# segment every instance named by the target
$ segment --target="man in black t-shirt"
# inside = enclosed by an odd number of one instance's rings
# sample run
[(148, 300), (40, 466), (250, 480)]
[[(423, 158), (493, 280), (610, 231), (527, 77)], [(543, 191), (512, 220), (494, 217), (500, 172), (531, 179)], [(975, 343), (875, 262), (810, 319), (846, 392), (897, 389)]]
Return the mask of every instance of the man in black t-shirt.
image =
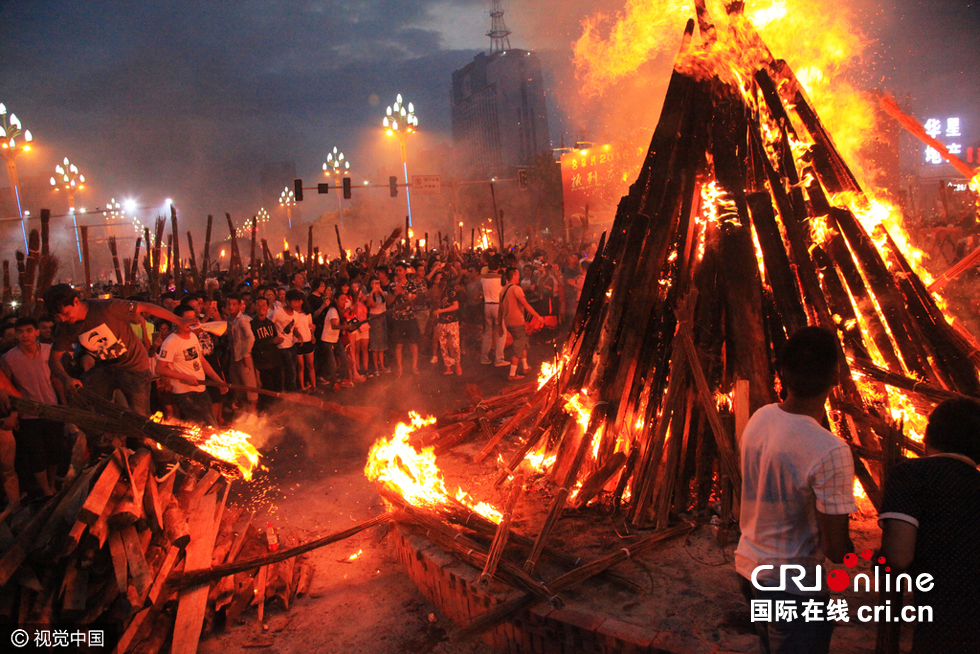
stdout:
[[(274, 323), (267, 318), (268, 308), (268, 300), (260, 294), (253, 303), (254, 315), (250, 323), (255, 339), (252, 351), (252, 360), (258, 375), (259, 386), (269, 391), (282, 392), (282, 382), (281, 361), (277, 345), (282, 339), (277, 333)], [(267, 396), (261, 396), (259, 405), (268, 404)]]
[(883, 530), (881, 551), (893, 572), (907, 570), (917, 581), (921, 574), (932, 575), (932, 588), (924, 591), (917, 584), (913, 587), (917, 607), (931, 607), (933, 619), (916, 621), (911, 654), (980, 653), (980, 556), (980, 472), (976, 469), (980, 456), (980, 401), (964, 397), (944, 401), (932, 413), (925, 434), (926, 457), (901, 462), (888, 474), (879, 521)]

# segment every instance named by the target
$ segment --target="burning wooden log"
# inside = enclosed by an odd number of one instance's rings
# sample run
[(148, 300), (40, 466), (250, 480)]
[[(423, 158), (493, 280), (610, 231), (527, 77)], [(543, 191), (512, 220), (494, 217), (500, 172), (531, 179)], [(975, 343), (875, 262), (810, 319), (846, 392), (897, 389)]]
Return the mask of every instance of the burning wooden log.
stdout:
[[(543, 547), (562, 512), (585, 458), (586, 453), (591, 447), (593, 439), (605, 423), (607, 404), (599, 404), (592, 411), (589, 423), (585, 431), (563, 478), (557, 493), (553, 499), (544, 523), (532, 549), (524, 565), (525, 572), (532, 572), (536, 566)], [(557, 459), (554, 470), (559, 468)]]
[(510, 532), (514, 511), (523, 489), (524, 477), (518, 474), (512, 481), (511, 493), (505, 506), (503, 517), (491, 545), (487, 559), (480, 577), (480, 582), (486, 584), (494, 577), (500, 558), (506, 547)]

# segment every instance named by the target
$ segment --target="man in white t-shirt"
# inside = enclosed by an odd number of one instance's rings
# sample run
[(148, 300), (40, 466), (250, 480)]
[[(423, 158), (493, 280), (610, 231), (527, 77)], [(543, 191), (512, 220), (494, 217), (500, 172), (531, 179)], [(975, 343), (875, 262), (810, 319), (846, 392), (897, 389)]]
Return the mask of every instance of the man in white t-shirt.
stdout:
[(267, 318), (275, 324), (277, 335), (283, 339), (277, 346), (279, 350), (283, 375), (283, 388), (287, 391), (297, 391), (296, 355), (293, 347), (295, 343), (294, 334), (295, 325), (299, 314), (290, 307), (288, 302), (284, 302), (281, 306), (270, 308)]
[(498, 335), (495, 331), (495, 326), (498, 320), (500, 296), (503, 285), (500, 274), (501, 260), (500, 256), (495, 254), (490, 258), (487, 273), (483, 274), (480, 279), (484, 300), (484, 325), (481, 352), (481, 364), (488, 365), (492, 362), (488, 357), (492, 346), (494, 355), (493, 364), (498, 367), (505, 367), (509, 365), (504, 356), (504, 351), (506, 343), (506, 332)]
[[(172, 391), (181, 419), (193, 423), (212, 425), (217, 424), (211, 409), (211, 400), (205, 387), (197, 382), (203, 381), (206, 377), (219, 382), (223, 381), (214, 370), (204, 357), (200, 342), (197, 337), (186, 323), (180, 323), (175, 326), (176, 331), (163, 341), (158, 357), (156, 371), (158, 375), (171, 379)], [(193, 318), (196, 314), (191, 305), (183, 304), (174, 309), (178, 318)], [(222, 387), (222, 394), (227, 393), (227, 387)]]
[[(772, 608), (779, 602), (796, 608), (795, 618), (775, 621), (755, 620), (763, 652), (825, 654), (829, 651), (833, 622), (827, 619), (826, 604), (829, 597), (825, 571), (818, 580), (815, 568), (827, 558), (838, 563), (854, 548), (849, 535), (849, 513), (856, 511), (853, 495), (854, 465), (848, 444), (821, 426), (827, 399), (838, 378), (839, 342), (833, 332), (817, 327), (806, 327), (791, 335), (780, 357), (780, 380), (787, 393), (785, 402), (763, 406), (748, 420), (741, 442), (742, 491), (740, 519), (741, 537), (735, 553), (736, 570), (742, 577), (742, 590), (749, 602), (767, 602)], [(807, 572), (801, 588), (791, 579), (796, 573), (781, 574), (781, 565), (802, 566)], [(818, 601), (821, 620), (804, 620), (804, 601)], [(781, 577), (787, 580), (785, 590), (763, 590), (758, 587), (779, 587)], [(819, 580), (821, 591), (813, 590)]]
[(345, 348), (340, 340), (341, 332), (341, 318), (336, 303), (331, 299), (325, 315), (324, 325), (321, 335), (320, 355), (326, 366), (326, 377), (320, 379), (322, 383), (351, 387), (353, 384), (348, 377), (347, 356)]

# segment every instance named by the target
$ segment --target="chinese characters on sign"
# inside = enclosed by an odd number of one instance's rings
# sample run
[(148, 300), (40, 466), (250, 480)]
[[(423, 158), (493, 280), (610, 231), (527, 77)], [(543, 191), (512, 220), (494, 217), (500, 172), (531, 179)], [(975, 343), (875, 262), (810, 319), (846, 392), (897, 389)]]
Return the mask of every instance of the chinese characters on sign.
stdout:
[(603, 144), (584, 149), (578, 149), (562, 154), (560, 161), (565, 213), (567, 218), (584, 212), (588, 205), (593, 216), (600, 215), (605, 211), (611, 214), (622, 195), (627, 191), (629, 182), (634, 179), (645, 150), (624, 144)]
[(441, 193), (441, 175), (412, 175), (411, 192), (420, 195), (437, 195)]
[[(923, 125), (924, 129), (928, 135), (944, 144), (950, 153), (960, 157), (964, 154), (963, 139), (963, 134), (961, 130), (961, 121), (959, 117), (949, 117), (944, 121), (937, 118), (929, 118)], [(946, 162), (939, 150), (927, 145), (924, 152), (925, 164), (940, 165)], [(973, 148), (967, 148), (968, 163), (973, 163)], [(980, 152), (977, 157), (980, 159)]]

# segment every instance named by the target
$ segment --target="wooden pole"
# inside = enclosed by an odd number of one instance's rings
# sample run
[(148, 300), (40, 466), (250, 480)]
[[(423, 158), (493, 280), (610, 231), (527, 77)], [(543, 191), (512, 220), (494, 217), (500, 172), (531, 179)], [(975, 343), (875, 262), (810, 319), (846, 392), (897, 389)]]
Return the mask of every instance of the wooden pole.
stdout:
[(83, 297), (87, 298), (91, 298), (91, 287), (90, 262), (88, 240), (88, 226), (84, 225), (79, 227), (82, 244), (83, 263), (85, 284), (83, 291)]
[(176, 292), (179, 294), (183, 291), (183, 276), (179, 243), (179, 234), (177, 213), (175, 205), (172, 202), (170, 206), (171, 214), (171, 232), (173, 244), (172, 261), (172, 267)]
[(213, 216), (209, 214), (207, 218), (207, 223), (203, 254), (202, 255), (202, 269), (204, 277), (206, 278), (210, 271), (210, 248), (212, 229)]
[[(250, 275), (254, 278), (261, 277), (256, 267), (256, 252), (257, 230), (257, 216), (253, 215), (251, 226), (251, 238), (250, 261)], [(312, 236), (312, 226), (311, 224), (310, 229)]]
[(138, 236), (136, 240), (134, 254), (131, 262), (130, 277), (130, 281), (132, 284), (136, 284), (140, 252), (143, 236)]
[(107, 240), (109, 249), (111, 254), (113, 267), (117, 282), (120, 286), (124, 283), (119, 261), (117, 243), (114, 236), (110, 236)]

